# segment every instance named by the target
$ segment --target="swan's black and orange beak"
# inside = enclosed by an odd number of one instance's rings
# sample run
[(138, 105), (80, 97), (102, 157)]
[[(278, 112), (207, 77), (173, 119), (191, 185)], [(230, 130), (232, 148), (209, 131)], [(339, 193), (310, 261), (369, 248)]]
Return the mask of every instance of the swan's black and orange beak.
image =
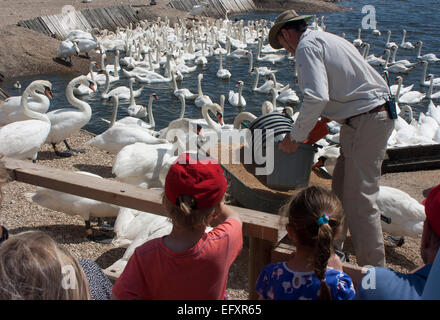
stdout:
[(197, 135), (202, 137), (204, 136), (202, 130), (202, 126), (199, 124), (197, 124), (195, 130), (196, 128), (196, 133)]
[(240, 83), (238, 81), (235, 85), (235, 87), (239, 87), (240, 85)]
[(159, 97), (155, 94), (153, 94), (153, 96), (155, 100), (159, 100)]
[(223, 121), (223, 117), (222, 113), (218, 112), (217, 111), (216, 115), (218, 122), (222, 125), (224, 125)]
[(95, 94), (96, 92), (95, 84), (93, 82), (89, 81), (89, 87)]
[(45, 95), (50, 99), (54, 98), (53, 97), (52, 90), (48, 87), (46, 87), (45, 90)]
[(320, 156), (322, 157), (319, 157), (317, 162), (311, 166), (313, 167), (311, 168), (323, 167), (327, 158), (324, 156)]

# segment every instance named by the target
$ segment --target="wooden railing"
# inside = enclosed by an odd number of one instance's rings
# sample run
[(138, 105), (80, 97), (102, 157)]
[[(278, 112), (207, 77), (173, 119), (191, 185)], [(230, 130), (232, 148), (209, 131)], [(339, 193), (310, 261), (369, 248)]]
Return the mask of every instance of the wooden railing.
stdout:
[[(43, 166), (20, 160), (5, 158), (4, 163), (10, 175), (11, 179), (22, 182), (101, 201), (121, 206), (148, 212), (164, 216), (165, 212), (161, 204), (161, 193), (159, 192), (112, 180), (102, 179), (73, 172)], [(255, 282), (260, 272), (265, 265), (271, 262), (271, 254), (277, 243), (286, 235), (285, 228), (280, 225), (279, 216), (273, 214), (232, 206), (239, 213), (243, 222), (243, 234), (249, 237), (249, 266), (248, 275), (249, 299), (256, 299), (257, 297), (254, 287)]]

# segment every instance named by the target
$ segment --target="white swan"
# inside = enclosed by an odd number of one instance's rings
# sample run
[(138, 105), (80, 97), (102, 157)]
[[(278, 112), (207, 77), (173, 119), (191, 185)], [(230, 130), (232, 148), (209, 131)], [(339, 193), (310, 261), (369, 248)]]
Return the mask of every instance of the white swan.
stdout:
[(400, 91), (401, 79), (397, 80), (400, 81), (396, 91), (396, 101), (399, 105), (400, 103), (405, 104), (415, 104), (420, 103), (425, 97), (427, 95), (418, 91), (409, 91), (401, 95), (400, 96)]
[(399, 96), (400, 96), (411, 91), (414, 86), (414, 84), (412, 84), (406, 87), (403, 86), (402, 81), (403, 83), (403, 79), (401, 76), (397, 76), (396, 78), (397, 84), (390, 86), (390, 91), (392, 95), (396, 96), (397, 92), (397, 90), (399, 87), (400, 85)]
[(66, 63), (68, 58), (70, 63), (71, 65), (72, 63), (72, 58), (70, 58), (74, 55), (78, 56), (80, 51), (78, 47), (77, 42), (75, 41), (63, 40), (60, 44), (58, 48), (58, 52), (56, 58), (63, 59)]
[(145, 242), (155, 238), (161, 237), (170, 233), (172, 229), (172, 222), (166, 217), (157, 215), (128, 208), (121, 208), (116, 219), (114, 227), (115, 237), (112, 242), (113, 245), (117, 247), (127, 247), (133, 243), (140, 235), (146, 237)]
[(428, 77), (430, 84), (428, 92), (426, 95), (426, 98), (431, 99), (436, 99), (440, 98), (440, 91), (433, 93), (433, 82), (434, 76), (433, 74), (429, 74)]
[[(84, 220), (86, 229), (87, 237), (91, 240), (99, 240), (99, 237), (94, 237), (90, 224), (90, 218), (93, 217), (101, 218), (110, 217), (117, 217), (120, 207), (112, 204), (74, 195), (69, 193), (60, 192), (55, 190), (40, 187), (34, 192), (30, 192), (25, 194), (26, 199), (30, 202), (35, 203), (43, 207), (73, 216), (79, 216)], [(101, 178), (103, 178), (98, 175), (87, 172), (79, 171), (75, 173)]]
[(174, 154), (174, 147), (172, 143), (154, 144), (147, 144), (139, 142), (134, 143), (126, 146), (120, 150), (116, 156), (112, 171), (118, 181), (148, 188), (160, 187), (164, 187), (165, 179), (171, 165), (177, 157)]
[[(109, 84), (113, 83), (119, 80), (119, 74), (116, 73), (115, 75), (110, 75), (106, 68), (105, 63), (106, 56), (104, 53), (101, 57), (101, 69), (98, 74), (94, 75), (95, 79), (94, 81), (99, 85), (106, 85), (106, 84), (108, 80)], [(88, 74), (88, 76), (91, 80), (91, 75), (89, 76)]]
[[(210, 111), (217, 115), (217, 119), (219, 119), (218, 115), (223, 112), (223, 108), (219, 105), (214, 103), (210, 104), (206, 104), (202, 106), (202, 113), (203, 119), (198, 119), (184, 118), (185, 108), (185, 101), (182, 95), (179, 98), (181, 102), (181, 110), (179, 118), (172, 121), (169, 124), (165, 129), (161, 130), (161, 137), (165, 137), (170, 142), (174, 142), (176, 137), (182, 139), (179, 139), (181, 146), (185, 145), (182, 140), (187, 140), (188, 136), (193, 133), (195, 138), (199, 137), (202, 134), (201, 129), (211, 129), (217, 132), (221, 129), (219, 124), (213, 121), (208, 112)], [(190, 149), (187, 144), (186, 149)]]
[[(12, 96), (14, 97), (9, 97), (0, 104), (0, 126), (6, 125), (6, 124), (18, 121), (28, 120), (29, 118), (23, 112), (21, 105), (22, 96)], [(50, 105), (50, 101), (48, 97), (52, 95), (50, 90), (46, 89), (46, 92), (42, 93), (36, 92), (37, 88), (36, 86), (33, 86), (28, 95), (27, 106), (31, 111), (42, 113), (46, 113)]]
[(384, 69), (384, 70), (389, 72), (396, 73), (407, 73), (413, 69), (418, 63), (414, 63), (409, 66), (406, 66), (402, 64), (396, 63), (391, 65), (388, 60), (385, 62)]
[(199, 74), (198, 77), (198, 96), (195, 100), (194, 102), (197, 107), (201, 108), (206, 104), (211, 104), (213, 103), (210, 97), (206, 95), (204, 95), (202, 90), (201, 83), (201, 82), (203, 78), (203, 74)]
[(391, 34), (391, 30), (388, 30), (387, 33), (387, 38), (386, 43), (385, 45), (386, 49), (391, 49), (391, 47), (396, 46), (398, 45), (394, 42), (390, 42)]
[(114, 103), (113, 119), (110, 128), (86, 142), (85, 144), (107, 151), (114, 154), (118, 153), (121, 149), (127, 145), (139, 142), (150, 144), (155, 144), (166, 143), (167, 141), (163, 139), (158, 139), (151, 134), (148, 129), (135, 125), (120, 123), (114, 121), (117, 115), (118, 103), (118, 96), (112, 96), (111, 98)]
[(174, 73), (172, 73), (172, 77), (174, 92), (173, 92), (176, 97), (179, 97), (180, 94), (183, 94), (186, 100), (195, 100), (198, 96), (198, 94), (192, 93), (189, 89), (185, 88), (178, 88), (176, 80)]
[[(258, 86), (259, 78), (260, 74), (258, 68), (256, 71), (256, 76), (253, 88), (253, 92), (254, 91), (267, 94), (271, 92), (271, 89), (275, 87), (274, 81), (272, 80), (267, 80), (264, 84), (259, 87)], [(269, 73), (272, 74), (274, 73)]]
[(130, 83), (130, 101), (129, 105), (127, 109), (129, 116), (139, 118), (143, 118), (147, 116), (147, 110), (145, 106), (136, 104), (133, 87), (132, 85), (135, 81), (135, 79), (131, 78), (129, 79)]
[(281, 62), (285, 57), (285, 55), (270, 54), (264, 55), (266, 56), (261, 56), (262, 39), (260, 38), (259, 40), (257, 56), (257, 60), (260, 61), (270, 62), (274, 64), (277, 62)]
[[(109, 84), (110, 86), (109, 78), (109, 74), (107, 70), (105, 70), (106, 78), (106, 82), (104, 91), (101, 95), (102, 100), (103, 99), (107, 99), (112, 96), (116, 95), (122, 100), (126, 100), (130, 99), (130, 90), (132, 90), (133, 83), (131, 80), (129, 83), (129, 87), (124, 86), (120, 86), (113, 89), (109, 92)], [(133, 91), (134, 98), (135, 97), (139, 97), (141, 94), (143, 89), (143, 85), (138, 89)]]
[(415, 49), (415, 47), (411, 42), (405, 41), (407, 31), (404, 29), (402, 30), (403, 34), (402, 40), (400, 44), (400, 47), (404, 49), (410, 49), (408, 50)]
[(364, 53), (364, 58), (370, 65), (375, 66), (381, 66), (385, 65), (385, 62), (389, 59), (390, 51), (389, 49), (385, 50), (384, 53), (386, 57), (387, 58), (382, 58), (382, 56), (378, 57), (377, 58), (374, 54), (368, 55), (370, 46), (370, 44), (366, 43), (364, 43), (365, 52)]
[(424, 54), (426, 55), (421, 56), (421, 51), (423, 43), (422, 41), (418, 41), (416, 44), (417, 51), (417, 55), (416, 57), (418, 60), (427, 61), (430, 63), (435, 63), (440, 61), (440, 59), (436, 57), (436, 55), (432, 53)]
[[(428, 65), (429, 64), (428, 61), (422, 61), (423, 67), (423, 71), (419, 82), (421, 86), (428, 87), (431, 85), (431, 81), (426, 79), (428, 77), (426, 77)], [(440, 87), (440, 78), (432, 78), (432, 83), (433, 87)]]
[(38, 152), (45, 141), (51, 129), (50, 121), (47, 115), (30, 110), (27, 105), (28, 101), (27, 98), (33, 90), (39, 90), (50, 95), (52, 86), (50, 82), (42, 80), (38, 80), (33, 82), (27, 87), (23, 93), (21, 101), (22, 113), (32, 120), (19, 121), (8, 124), (0, 128), (0, 155), (22, 160), (29, 159), (36, 160)]
[(225, 79), (229, 79), (231, 76), (231, 74), (229, 70), (223, 68), (223, 56), (221, 52), (220, 51), (219, 57), (220, 61), (219, 62), (219, 68), (216, 75), (217, 75), (218, 78)]
[(80, 51), (80, 52), (85, 53), (86, 57), (90, 59), (89, 52), (98, 48), (99, 44), (98, 40), (95, 36), (100, 34), (99, 30), (95, 28), (91, 30), (91, 38), (77, 38), (73, 40), (78, 42), (77, 43), (78, 47)]
[(76, 108), (63, 108), (51, 111), (47, 115), (51, 123), (51, 128), (50, 133), (46, 139), (46, 143), (50, 143), (53, 147), (57, 155), (63, 157), (68, 157), (72, 155), (71, 153), (62, 153), (58, 151), (56, 144), (62, 141), (64, 141), (65, 146), (72, 152), (86, 152), (83, 150), (75, 150), (70, 147), (67, 142), (67, 138), (68, 138), (79, 130), (90, 121), (92, 113), (90, 106), (88, 103), (79, 99), (74, 96), (73, 92), (74, 86), (80, 83), (88, 86), (93, 90), (95, 90), (95, 84), (84, 75), (72, 79), (66, 89), (66, 95), (68, 102)]
[(265, 76), (268, 75), (273, 72), (273, 73), (277, 72), (277, 70), (273, 70), (269, 68), (265, 67), (253, 67), (253, 54), (251, 50), (250, 50), (245, 54), (249, 56), (249, 73), (254, 72), (255, 72), (257, 69), (261, 76)]
[(422, 234), (424, 220), (426, 219), (424, 210), (424, 206), (404, 192), (395, 188), (384, 186), (380, 186), (377, 201), (378, 208), (383, 214), (391, 219), (391, 223), (389, 224), (382, 222), (382, 230), (394, 236), (407, 236), (415, 238), (420, 238)]
[(419, 64), (417, 63), (413, 63), (406, 59), (402, 59), (397, 61), (395, 61), (396, 55), (398, 48), (397, 46), (394, 46), (390, 49), (394, 51), (393, 52), (391, 63), (390, 61), (389, 65), (399, 64), (403, 65), (407, 67), (409, 67)]
[(238, 81), (236, 85), (236, 87), (239, 87), (238, 92), (233, 92), (235, 91), (231, 90), (229, 92), (228, 100), (231, 105), (238, 107), (238, 106), (243, 107), (247, 106), (246, 105), (246, 101), (244, 97), (242, 96), (243, 84), (244, 84), (243, 81)]
[(361, 39), (361, 30), (359, 27), (358, 32), (358, 36), (357, 38), (353, 40), (353, 45), (357, 47), (362, 47), (360, 46), (364, 43), (363, 42)]

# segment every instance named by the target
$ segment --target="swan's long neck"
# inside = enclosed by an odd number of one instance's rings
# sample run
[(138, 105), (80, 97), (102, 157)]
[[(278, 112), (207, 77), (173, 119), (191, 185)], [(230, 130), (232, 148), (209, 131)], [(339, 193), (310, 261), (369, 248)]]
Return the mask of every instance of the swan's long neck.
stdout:
[(406, 34), (406, 30), (403, 30), (403, 35), (402, 39), (401, 44), (405, 43)]
[(93, 63), (90, 63), (89, 67), (89, 71), (92, 81), (95, 81), (95, 78), (93, 70)]
[(250, 121), (250, 122), (254, 121), (257, 117), (251, 113), (249, 112), (241, 112), (235, 117), (233, 125), (234, 129), (240, 129), (240, 126), (243, 121)]
[[(210, 110), (213, 112), (219, 111), (211, 105), (204, 105), (202, 108), (202, 113), (203, 117), (207, 123), (209, 127), (215, 130), (215, 131), (219, 131), (220, 129), (220, 125), (212, 120), (212, 119), (209, 115), (208, 111)], [(214, 109), (216, 110), (211, 110)]]
[(135, 101), (133, 89), (133, 84), (131, 80), (129, 84), (130, 96), (130, 105), (134, 105), (136, 104)]
[(174, 91), (177, 91), (178, 89), (177, 83), (175, 78), (174, 73), (171, 73), (173, 85)]
[(387, 39), (386, 43), (389, 43), (390, 41), (391, 33), (392, 32), (388, 31)]
[(89, 104), (79, 99), (74, 96), (73, 92), (75, 85), (81, 81), (78, 77), (75, 81), (75, 79), (69, 83), (66, 89), (66, 94), (67, 100), (71, 105), (75, 107), (83, 113), (88, 117), (91, 117), (91, 109)]
[(50, 124), (50, 121), (47, 115), (34, 111), (28, 108), (28, 98), (31, 94), (33, 91), (34, 93), (37, 88), (38, 84), (34, 84), (34, 85), (29, 86), (23, 93), (21, 100), (21, 104), (20, 105), (24, 115), (25, 115), (31, 119), (41, 120)]
[(396, 94), (395, 99), (396, 97), (396, 102), (399, 103), (400, 89), (401, 91), (402, 79), (400, 78), (398, 78), (398, 84), (396, 92)]
[(426, 96), (428, 99), (432, 99), (431, 98), (433, 91), (433, 77), (431, 77), (430, 80), (430, 84), (428, 92)]
[(185, 112), (186, 106), (185, 99), (183, 95), (179, 96), (179, 99), (181, 103), (181, 109), (179, 117), (179, 119), (183, 119)]
[(262, 42), (261, 37), (258, 41), (258, 46), (257, 57), (258, 59), (261, 58), (261, 54)]
[(392, 58), (391, 63), (395, 63), (396, 53), (397, 53), (397, 49), (395, 46), (393, 49), (393, 54)]
[(104, 71), (105, 73), (106, 80), (105, 85), (105, 87), (103, 95), (109, 94), (108, 93), (108, 92), (110, 84), (109, 74), (108, 71)]
[(154, 119), (152, 107), (153, 103), (154, 96), (152, 95), (150, 95), (148, 106), (147, 105), (149, 120), (149, 124), (153, 127), (155, 127), (155, 119)]
[(259, 78), (259, 73), (257, 69), (256, 71), (256, 76), (253, 89), (255, 90), (256, 88), (257, 90)]
[(422, 43), (419, 42), (418, 44), (417, 57), (420, 57), (421, 55)]
[(253, 67), (253, 54), (249, 49), (248, 55), (249, 53), (249, 74), (252, 71)]
[(222, 54), (220, 50), (219, 57), (220, 59), (219, 70), (222, 70), (223, 68), (222, 60), (224, 60), (222, 58)]
[(105, 55), (101, 55), (101, 70), (104, 70), (105, 68)]
[(224, 111), (225, 96), (226, 95), (221, 94), (223, 95), (220, 95), (220, 105), (223, 111)]
[(423, 63), (424, 66), (423, 67), (422, 78), (421, 76), (420, 82), (423, 83), (425, 82), (427, 69), (428, 65), (428, 63)]
[(242, 94), (243, 86), (244, 85), (240, 84), (239, 91), (238, 90), (239, 95), (238, 102), (241, 107)]
[(278, 95), (275, 89), (273, 89), (272, 93), (273, 93), (272, 97), (272, 101), (273, 109), (276, 110), (277, 96)]
[(204, 96), (203, 95), (201, 84), (201, 78), (198, 78), (198, 96), (200, 97)]
[(114, 98), (114, 106), (113, 110), (112, 119), (110, 125), (111, 128), (115, 123), (116, 121), (118, 108), (119, 102), (117, 98), (117, 96), (115, 100)]

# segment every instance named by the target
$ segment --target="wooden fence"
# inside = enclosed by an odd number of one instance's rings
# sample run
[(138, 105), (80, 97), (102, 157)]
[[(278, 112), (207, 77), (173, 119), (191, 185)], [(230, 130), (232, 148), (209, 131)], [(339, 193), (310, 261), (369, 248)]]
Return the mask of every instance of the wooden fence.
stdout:
[(86, 9), (79, 11), (73, 11), (52, 15), (38, 17), (33, 19), (25, 20), (18, 22), (19, 25), (61, 40), (64, 40), (70, 31), (78, 29), (85, 31), (89, 31), (93, 28), (104, 29), (115, 31), (117, 27), (127, 27), (130, 23), (134, 24), (140, 21), (134, 9), (129, 5), (122, 5), (120, 6), (116, 6), (104, 8)]
[[(24, 161), (9, 158), (5, 158), (4, 162), (10, 176), (14, 180), (51, 189), (126, 207), (149, 212), (159, 215), (166, 215), (162, 205), (160, 192), (131, 185), (112, 180), (102, 179), (73, 172), (50, 168)], [(237, 207), (233, 207), (241, 216), (243, 223), (243, 234), (249, 237), (249, 268), (248, 272), (249, 290), (249, 299), (256, 299), (257, 295), (254, 289), (255, 282), (260, 272), (265, 265), (271, 262), (272, 251), (277, 243), (286, 235), (285, 229), (280, 226), (278, 215)]]
[(170, 6), (176, 9), (188, 12), (192, 9), (194, 5), (198, 5), (202, 2), (207, 2), (210, 6), (205, 7), (202, 13), (204, 15), (213, 17), (218, 18), (225, 18), (225, 14), (228, 9), (230, 13), (238, 13), (250, 11), (257, 9), (253, 1), (254, 0), (171, 0), (169, 3)]

